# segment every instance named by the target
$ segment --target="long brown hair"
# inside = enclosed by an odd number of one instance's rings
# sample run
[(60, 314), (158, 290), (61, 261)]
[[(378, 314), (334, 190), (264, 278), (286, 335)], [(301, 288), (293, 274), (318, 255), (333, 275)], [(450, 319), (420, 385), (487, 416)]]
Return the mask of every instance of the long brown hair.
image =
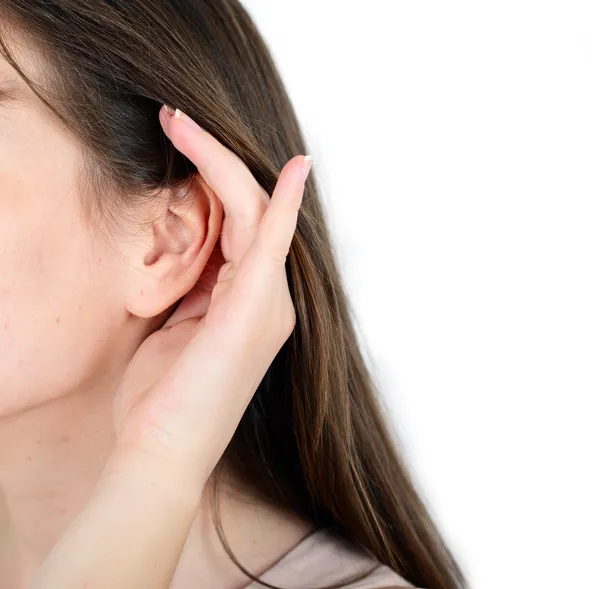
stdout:
[[(242, 159), (266, 191), (271, 195), (282, 167), (293, 155), (309, 153), (289, 98), (266, 45), (245, 9), (235, 0), (0, 0), (0, 51), (50, 110), (81, 142), (83, 201), (98, 226), (135, 219), (135, 204), (168, 186), (187, 187), (196, 168), (166, 140), (158, 121), (158, 112), (163, 102), (181, 108)], [(308, 181), (287, 265), (288, 279), (297, 314), (296, 328), (269, 368), (223, 457), (235, 472), (275, 504), (294, 511), (317, 528), (327, 527), (354, 543), (418, 587), (430, 589), (457, 589), (466, 587), (466, 580), (418, 493), (400, 451), (401, 444), (390, 427), (358, 343), (356, 321), (342, 283), (313, 174)], [(44, 58), (44, 83), (38, 84), (28, 77), (9, 51), (9, 23), (23, 33)], [(221, 541), (238, 566), (257, 581), (234, 557), (218, 524)]]

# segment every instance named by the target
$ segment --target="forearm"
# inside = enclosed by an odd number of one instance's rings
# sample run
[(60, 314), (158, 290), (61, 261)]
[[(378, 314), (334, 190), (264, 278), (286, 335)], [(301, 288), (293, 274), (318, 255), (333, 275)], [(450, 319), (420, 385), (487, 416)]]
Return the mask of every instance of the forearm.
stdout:
[(54, 547), (35, 578), (31, 589), (155, 589), (168, 589), (198, 507), (202, 490), (185, 469), (173, 467), (140, 452), (114, 452), (110, 459), (90, 501)]

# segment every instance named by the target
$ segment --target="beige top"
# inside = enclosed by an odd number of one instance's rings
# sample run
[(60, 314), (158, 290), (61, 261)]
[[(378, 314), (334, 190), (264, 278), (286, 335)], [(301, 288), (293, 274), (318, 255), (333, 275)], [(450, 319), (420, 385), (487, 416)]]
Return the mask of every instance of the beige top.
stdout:
[[(286, 589), (316, 589), (337, 583), (373, 569), (377, 563), (370, 555), (351, 544), (346, 540), (325, 529), (321, 529), (312, 533), (301, 541), (270, 568), (260, 576), (261, 581)], [(380, 563), (378, 567), (368, 576), (358, 581), (345, 585), (343, 589), (375, 589), (393, 587), (415, 587), (387, 566)], [(266, 589), (265, 586), (253, 581), (244, 589)]]

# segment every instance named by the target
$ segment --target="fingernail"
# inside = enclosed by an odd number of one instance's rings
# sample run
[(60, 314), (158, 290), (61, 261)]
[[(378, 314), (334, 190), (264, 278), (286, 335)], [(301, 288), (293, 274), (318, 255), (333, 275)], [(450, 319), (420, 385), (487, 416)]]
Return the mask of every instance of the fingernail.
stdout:
[(305, 182), (307, 178), (311, 168), (313, 160), (312, 155), (305, 155), (304, 160), (304, 165), (302, 169), (302, 181)]
[(184, 123), (191, 128), (198, 129), (202, 129), (197, 123), (181, 110), (177, 108), (175, 109), (174, 118), (180, 120)]
[(164, 104), (164, 107), (167, 114), (170, 117), (174, 116), (175, 112), (175, 110), (170, 106), (166, 104)]

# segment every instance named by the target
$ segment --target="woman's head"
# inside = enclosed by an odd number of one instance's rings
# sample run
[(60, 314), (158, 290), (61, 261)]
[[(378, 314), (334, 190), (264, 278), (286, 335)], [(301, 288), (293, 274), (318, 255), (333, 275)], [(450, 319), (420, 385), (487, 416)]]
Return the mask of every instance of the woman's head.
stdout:
[[(0, 70), (27, 91), (25, 104), (5, 95), (0, 104), (0, 309), (2, 321), (0, 416), (70, 391), (125, 361), (147, 334), (161, 325), (187, 290), (206, 277), (208, 256), (218, 260), (215, 246), (203, 232), (207, 217), (218, 212), (195, 179), (192, 163), (168, 144), (157, 118), (162, 102), (181, 108), (242, 159), (268, 194), (272, 193), (280, 169), (294, 154), (309, 153), (288, 97), (264, 42), (238, 0), (0, 0), (0, 51), (7, 57)], [(384, 417), (356, 338), (353, 316), (340, 278), (313, 176), (309, 177), (287, 266), (297, 318), (295, 331), (276, 357), (242, 419), (223, 459), (267, 498), (294, 511), (319, 527), (329, 526), (366, 549), (415, 585), (432, 589), (465, 587), (463, 576), (420, 499)]]
[[(0, 55), (0, 315), (0, 381), (3, 385), (0, 400), (0, 417), (26, 409), (62, 395), (104, 386), (116, 376), (143, 337), (158, 326), (175, 304), (197, 281), (216, 242), (206, 231), (208, 216), (222, 214), (198, 183), (189, 183), (186, 191), (171, 186), (163, 188), (147, 178), (156, 168), (139, 171), (140, 179), (123, 184), (105, 172), (102, 157), (111, 158), (106, 150), (99, 158), (85, 144), (79, 130), (67, 128), (10, 65), (13, 58), (31, 81), (59, 93), (46, 78), (57, 74), (25, 30), (3, 24), (2, 41), (9, 54)], [(139, 155), (122, 143), (111, 147), (112, 157), (134, 164)], [(77, 116), (77, 103), (55, 93), (55, 100)], [(156, 158), (167, 152), (155, 127)], [(91, 134), (89, 142), (99, 139)], [(79, 116), (86, 116), (86, 106)]]

